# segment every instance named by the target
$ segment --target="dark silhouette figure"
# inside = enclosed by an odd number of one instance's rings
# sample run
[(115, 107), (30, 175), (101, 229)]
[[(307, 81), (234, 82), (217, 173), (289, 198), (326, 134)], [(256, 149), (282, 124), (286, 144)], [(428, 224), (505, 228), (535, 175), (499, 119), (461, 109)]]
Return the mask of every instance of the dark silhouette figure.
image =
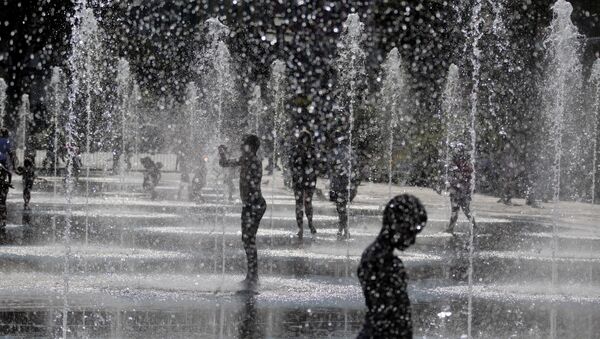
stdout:
[(358, 271), (358, 275), (364, 295), (367, 308), (364, 324), (357, 338), (412, 338), (412, 323), (410, 303), (407, 291), (407, 283), (408, 277), (401, 259), (394, 254), (394, 250), (402, 251), (414, 244), (417, 235), (425, 227), (427, 220), (427, 214), (421, 202), (413, 195), (398, 195), (388, 203), (383, 214), (383, 225), (380, 233), (374, 242), (363, 252)]
[(306, 131), (302, 131), (298, 137), (296, 147), (292, 150), (290, 158), (290, 166), (295, 199), (296, 217), (297, 224), (299, 229), (298, 236), (301, 240), (303, 237), (303, 217), (306, 213), (309, 229), (313, 235), (317, 232), (313, 224), (313, 209), (312, 202), (317, 180), (316, 165), (316, 157), (314, 148), (312, 142), (312, 135)]
[(471, 183), (473, 172), (473, 167), (471, 163), (470, 158), (463, 144), (458, 144), (455, 148), (451, 163), (448, 170), (449, 189), (451, 204), (451, 215), (450, 222), (445, 232), (453, 233), (458, 217), (458, 212), (462, 209), (465, 215), (473, 225), (473, 228), (476, 228), (475, 220), (470, 210), (470, 204), (472, 199), (471, 194)]
[(246, 135), (243, 139), (241, 150), (242, 154), (239, 159), (227, 159), (227, 149), (224, 145), (219, 146), (220, 166), (225, 167), (240, 167), (240, 178), (239, 182), (240, 196), (243, 205), (242, 209), (241, 220), (242, 240), (247, 258), (247, 274), (243, 283), (245, 288), (249, 290), (255, 289), (258, 282), (258, 260), (256, 242), (256, 235), (262, 218), (266, 209), (266, 202), (262, 195), (261, 189), (262, 171), (262, 164), (257, 154), (260, 145), (260, 141), (258, 137), (254, 135)]
[(517, 166), (517, 162), (515, 158), (515, 151), (516, 149), (512, 144), (505, 133), (501, 134), (503, 144), (503, 148), (501, 154), (499, 168), (501, 172), (501, 193), (498, 202), (507, 205), (512, 205), (513, 192), (515, 191), (516, 182), (516, 178), (518, 175)]
[(206, 170), (205, 159), (203, 158), (198, 161), (198, 166), (193, 169), (192, 174), (193, 172), (193, 177), (191, 181), (191, 188), (189, 193), (190, 197), (190, 201), (199, 202), (203, 200), (202, 194), (202, 190), (206, 185)]
[(23, 162), (23, 166), (17, 167), (16, 173), (24, 178), (22, 179), (23, 187), (24, 210), (30, 210), (29, 205), (31, 198), (31, 191), (33, 188), (35, 177), (35, 167), (34, 160), (30, 157), (25, 157)]
[(157, 197), (156, 187), (160, 181), (161, 177), (161, 173), (162, 163), (158, 162), (156, 163), (149, 157), (145, 157), (139, 160), (144, 168), (143, 188), (145, 192), (149, 192), (152, 200), (155, 200)]
[(9, 138), (9, 131), (5, 128), (1, 128), (0, 131), (0, 233), (5, 236), (5, 229), (7, 218), (7, 212), (6, 201), (8, 194), (9, 188), (12, 188), (11, 180), (12, 180), (11, 170), (16, 168), (17, 159), (12, 141)]
[(347, 146), (339, 146), (334, 149), (330, 163), (332, 164), (330, 171), (330, 201), (335, 203), (339, 218), (338, 232), (337, 235), (339, 239), (346, 239), (350, 237), (348, 226), (348, 204), (353, 201), (357, 193), (357, 189), (360, 183), (360, 179), (358, 173), (358, 163), (354, 152), (349, 150)]

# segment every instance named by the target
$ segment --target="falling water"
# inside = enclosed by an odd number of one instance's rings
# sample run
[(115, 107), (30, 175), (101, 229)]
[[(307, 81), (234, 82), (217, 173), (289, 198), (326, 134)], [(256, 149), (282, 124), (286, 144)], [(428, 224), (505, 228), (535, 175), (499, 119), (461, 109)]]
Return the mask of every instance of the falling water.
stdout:
[(347, 19), (344, 23), (345, 30), (340, 39), (339, 56), (336, 63), (336, 69), (338, 77), (339, 87), (348, 93), (343, 95), (343, 105), (348, 111), (348, 183), (347, 188), (348, 199), (346, 199), (346, 211), (350, 217), (350, 199), (351, 194), (353, 173), (352, 162), (354, 156), (353, 147), (353, 134), (356, 104), (356, 99), (359, 92), (357, 81), (365, 74), (365, 59), (366, 57), (361, 45), (364, 37), (363, 34), (364, 26), (360, 21), (358, 13), (349, 14)]
[(231, 57), (225, 40), (230, 30), (217, 19), (212, 18), (207, 20), (205, 24), (208, 29), (207, 36), (209, 43), (199, 54), (197, 60), (197, 72), (204, 83), (202, 99), (202, 113), (205, 114), (204, 121), (210, 122), (210, 129), (216, 132), (206, 142), (206, 148), (209, 154), (209, 168), (215, 176), (212, 180), (218, 185), (219, 180), (223, 179), (220, 202), (222, 207), (215, 217), (215, 225), (222, 224), (222, 274), (223, 280), (225, 275), (225, 213), (226, 189), (224, 179), (221, 175), (225, 172), (218, 166), (217, 145), (226, 144), (226, 138), (224, 126), (223, 102), (225, 98), (235, 97), (233, 75), (231, 68)]
[(544, 43), (547, 49), (548, 67), (544, 84), (546, 109), (551, 126), (552, 151), (554, 155), (552, 182), (553, 186), (553, 213), (554, 217), (552, 255), (553, 259), (552, 274), (552, 284), (555, 285), (557, 281), (557, 270), (554, 260), (558, 247), (556, 236), (559, 211), (561, 172), (561, 161), (563, 153), (563, 139), (566, 116), (574, 94), (570, 89), (575, 86), (581, 73), (579, 33), (571, 20), (572, 6), (568, 1), (558, 0), (552, 7), (554, 14), (550, 28), (550, 32)]
[(53, 153), (54, 157), (53, 161), (54, 175), (55, 180), (53, 185), (54, 197), (56, 197), (58, 184), (57, 180), (58, 176), (58, 161), (60, 128), (58, 127), (62, 125), (62, 117), (64, 104), (67, 98), (67, 90), (63, 72), (59, 67), (53, 67), (49, 88), (48, 109), (52, 116), (52, 122), (54, 130), (53, 137)]
[(21, 104), (19, 110), (19, 117), (20, 121), (19, 132), (20, 139), (19, 144), (19, 149), (23, 151), (23, 156), (25, 156), (25, 152), (27, 143), (28, 126), (31, 119), (30, 106), (29, 95), (23, 94), (21, 98)]
[(394, 138), (395, 131), (398, 125), (398, 120), (404, 116), (405, 84), (405, 76), (402, 70), (402, 61), (399, 52), (397, 48), (393, 48), (389, 53), (386, 60), (383, 65), (383, 81), (381, 91), (383, 114), (388, 116), (386, 120), (379, 122), (384, 126), (388, 126), (388, 193), (390, 200), (392, 197), (393, 158)]
[(263, 118), (265, 111), (261, 93), (261, 89), (259, 85), (255, 85), (253, 90), (251, 98), (248, 103), (250, 114), (251, 119), (249, 119), (248, 124), (248, 129), (255, 135), (259, 136), (260, 124)]
[[(67, 322), (69, 306), (68, 301), (70, 271), (69, 267), (71, 252), (72, 201), (72, 196), (74, 185), (73, 174), (73, 159), (77, 156), (76, 147), (76, 139), (78, 116), (76, 109), (78, 97), (82, 95), (80, 86), (86, 86), (86, 110), (88, 121), (87, 133), (89, 137), (89, 125), (91, 106), (91, 98), (90, 83), (84, 84), (84, 80), (89, 78), (93, 73), (91, 69), (91, 49), (97, 42), (97, 23), (91, 10), (85, 6), (85, 0), (78, 0), (75, 6), (75, 14), (71, 19), (72, 31), (70, 43), (71, 47), (71, 53), (68, 59), (68, 67), (72, 78), (68, 92), (68, 114), (65, 129), (66, 133), (67, 163), (66, 188), (66, 206), (64, 240), (65, 247), (63, 280), (64, 284), (63, 293), (63, 317), (62, 336), (66, 339), (68, 331)], [(87, 140), (87, 149), (89, 152), (89, 140)], [(86, 243), (87, 239), (87, 219), (86, 221)]]
[[(131, 98), (132, 81), (129, 62), (123, 58), (120, 58), (118, 63), (117, 70), (116, 81), (117, 107), (115, 107), (115, 111), (121, 113), (121, 124), (120, 139), (121, 153), (118, 166), (122, 185), (124, 184), (124, 179), (126, 168), (126, 162), (127, 152), (126, 147), (129, 137), (129, 132), (131, 127), (129, 121), (131, 113), (129, 110), (129, 105)], [(123, 190), (123, 185), (121, 189)]]
[(593, 88), (592, 96), (594, 100), (592, 105), (593, 127), (592, 141), (593, 145), (592, 170), (591, 199), (592, 204), (594, 204), (596, 199), (596, 175), (598, 168), (597, 160), (598, 148), (598, 120), (600, 112), (600, 59), (597, 59), (594, 63), (589, 81)]
[[(121, 182), (121, 192), (124, 192), (125, 188), (125, 173), (127, 165), (125, 161), (127, 156), (127, 151), (126, 147), (129, 136), (129, 118), (130, 114), (129, 109), (129, 105), (131, 94), (131, 72), (129, 68), (129, 62), (121, 57), (117, 66), (117, 77), (116, 81), (117, 87), (117, 103), (115, 109), (116, 114), (121, 113), (121, 131), (120, 135), (121, 147), (118, 168), (119, 166), (119, 175)], [(118, 135), (116, 129), (112, 132)], [(119, 139), (113, 137), (113, 142)], [(116, 149), (114, 145), (112, 149)]]
[[(460, 85), (459, 68), (452, 63), (449, 68), (443, 93), (442, 108), (442, 117), (445, 128), (444, 162), (444, 186), (446, 194), (450, 184), (449, 179), (449, 170), (451, 162), (451, 153), (452, 145), (460, 141), (464, 134), (464, 130), (467, 125), (466, 117), (462, 105), (462, 93)], [(447, 211), (451, 211), (448, 205)]]
[(4, 79), (0, 77), (0, 128), (4, 128), (5, 114), (5, 108), (7, 95), (6, 93), (7, 89), (7, 85)]
[[(581, 73), (580, 53), (581, 47), (579, 40), (580, 36), (575, 25), (571, 22), (571, 16), (573, 9), (572, 5), (564, 0), (559, 0), (552, 6), (553, 17), (548, 36), (544, 42), (546, 48), (548, 67), (544, 87), (544, 98), (551, 129), (550, 137), (552, 142), (552, 151), (554, 155), (554, 162), (552, 166), (553, 204), (552, 273), (552, 287), (556, 286), (558, 278), (556, 259), (558, 248), (558, 241), (557, 236), (559, 217), (559, 210), (561, 175), (561, 162), (563, 155), (563, 140), (565, 129), (565, 122), (569, 122), (573, 118), (567, 116), (566, 112), (572, 112), (571, 108), (572, 100), (576, 94), (572, 89), (577, 88)], [(554, 315), (551, 322), (551, 336), (554, 337), (556, 333), (556, 320)]]
[[(492, 23), (491, 31), (495, 48), (491, 48), (494, 54), (492, 57), (494, 63), (492, 67), (497, 70), (499, 70), (504, 74), (509, 72), (507, 55), (510, 51), (509, 46), (509, 41), (507, 29), (503, 17), (507, 0), (496, 0), (488, 2), (492, 7), (492, 11), (494, 15), (494, 19)], [(486, 81), (489, 88), (488, 103), (489, 116), (498, 120), (498, 114), (506, 99), (498, 97), (497, 93), (499, 90), (497, 86), (494, 86), (496, 81), (495, 77), (492, 76)], [(507, 91), (505, 95), (511, 93), (511, 91)]]
[(131, 123), (131, 127), (130, 127), (133, 132), (133, 147), (134, 161), (132, 165), (134, 169), (138, 167), (139, 156), (140, 148), (139, 150), (140, 137), (139, 137), (141, 125), (140, 108), (141, 94), (140, 89), (138, 84), (134, 79), (133, 83), (130, 98), (128, 105), (128, 111), (130, 114)]
[(199, 144), (199, 137), (198, 133), (201, 129), (202, 122), (198, 104), (199, 97), (198, 90), (195, 82), (189, 82), (186, 87), (184, 107), (185, 113), (188, 120), (189, 130), (188, 140), (186, 150), (187, 150), (186, 154), (190, 163), (187, 169), (189, 171), (190, 179), (192, 179), (193, 168), (197, 163), (198, 161), (202, 161), (198, 152), (198, 147), (193, 146)]
[[(284, 62), (276, 59), (271, 66), (271, 75), (269, 83), (269, 90), (271, 91), (273, 99), (273, 122), (271, 135), (273, 139), (273, 145), (271, 157), (273, 175), (271, 179), (271, 199), (270, 218), (270, 228), (272, 231), (274, 227), (273, 212), (275, 204), (275, 170), (277, 159), (278, 147), (279, 143), (278, 141), (279, 135), (282, 135), (284, 122), (283, 123), (283, 118), (285, 106), (286, 80), (285, 75), (286, 67)], [(272, 236), (271, 238), (271, 247), (272, 245)]]
[[(483, 19), (481, 14), (482, 8), (482, 0), (477, 0), (473, 5), (470, 22), (470, 42), (469, 51), (472, 74), (471, 80), (472, 84), (472, 88), (470, 96), (470, 114), (471, 164), (473, 171), (471, 178), (471, 197), (474, 194), (476, 181), (476, 144), (477, 140), (476, 127), (476, 123), (479, 100), (481, 61), (481, 52), (479, 44), (483, 34), (481, 27), (483, 23)], [(473, 291), (473, 263), (475, 231), (473, 222), (470, 219), (469, 252), (468, 281), (468, 323), (467, 334), (469, 338), (472, 338), (472, 321)], [(472, 209), (472, 217), (475, 214)]]

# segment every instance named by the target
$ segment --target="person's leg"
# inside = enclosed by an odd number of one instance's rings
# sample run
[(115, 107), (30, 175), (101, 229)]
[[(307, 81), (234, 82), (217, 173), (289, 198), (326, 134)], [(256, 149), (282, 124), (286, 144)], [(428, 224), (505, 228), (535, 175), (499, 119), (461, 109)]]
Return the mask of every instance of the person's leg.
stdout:
[(465, 198), (465, 200), (461, 202), (460, 206), (462, 209), (465, 215), (472, 224), (473, 226), (474, 231), (477, 227), (475, 220), (470, 210), (470, 206), (471, 200), (470, 198)]
[(338, 195), (338, 199), (336, 201), (336, 208), (338, 215), (339, 218), (338, 233), (337, 232), (338, 237), (341, 237), (348, 234), (348, 222), (347, 207), (347, 203), (345, 199), (341, 199)]
[(456, 224), (458, 217), (458, 213), (460, 209), (457, 198), (455, 194), (451, 193), (450, 195), (451, 205), (451, 215), (449, 224), (446, 230), (446, 232), (450, 233), (454, 233), (454, 228)]
[(302, 238), (303, 236), (303, 197), (304, 193), (303, 190), (295, 188), (294, 192), (295, 202), (296, 219), (298, 228), (299, 229), (298, 233), (298, 237)]
[(32, 188), (30, 183), (28, 182), (26, 182), (24, 186), (23, 194), (24, 202), (24, 209), (28, 209), (31, 197), (31, 190)]
[(266, 209), (266, 204), (264, 199), (257, 205), (247, 205), (243, 207), (242, 216), (242, 240), (244, 245), (244, 249), (247, 257), (247, 271), (246, 282), (250, 284), (250, 286), (256, 283), (258, 279), (258, 262), (256, 242), (256, 235), (262, 218)]
[(304, 192), (303, 196), (305, 213), (308, 221), (308, 225), (310, 230), (312, 234), (316, 234), (317, 233), (316, 229), (313, 225), (313, 209), (312, 202), (314, 193), (314, 189), (308, 188), (304, 190)]
[(0, 183), (0, 232), (4, 232), (7, 220), (7, 209), (6, 202), (9, 188), (7, 184), (6, 183), (2, 183), (1, 185)]

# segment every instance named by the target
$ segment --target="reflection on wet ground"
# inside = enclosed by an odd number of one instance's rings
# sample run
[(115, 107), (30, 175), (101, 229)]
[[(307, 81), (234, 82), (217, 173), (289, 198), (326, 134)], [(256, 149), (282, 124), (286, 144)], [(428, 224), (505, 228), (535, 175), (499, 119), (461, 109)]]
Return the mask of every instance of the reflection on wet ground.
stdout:
[[(174, 337), (231, 338), (354, 337), (360, 329), (364, 312), (364, 302), (355, 272), (361, 252), (375, 238), (380, 226), (379, 207), (371, 197), (360, 198), (352, 213), (352, 239), (347, 242), (336, 241), (336, 215), (333, 206), (323, 201), (316, 203), (318, 235), (297, 241), (291, 201), (284, 190), (276, 193), (280, 202), (266, 214), (258, 234), (261, 282), (258, 294), (238, 294), (245, 266), (239, 231), (239, 205), (211, 201), (198, 205), (170, 200), (149, 202), (142, 196), (95, 195), (87, 207), (79, 202), (74, 206), (68, 295), (64, 296), (64, 207), (62, 199), (38, 192), (31, 212), (18, 213), (19, 194), (11, 195), (10, 220), (0, 253), (2, 284), (0, 291), (0, 335), (31, 337), (58, 337), (62, 335), (63, 315), (66, 309), (69, 337), (153, 338)], [(595, 338), (600, 331), (599, 236), (589, 222), (566, 217), (557, 239), (560, 246), (556, 259), (552, 260), (549, 218), (539, 211), (500, 207), (482, 197), (478, 201), (480, 232), (474, 257), (473, 328), (475, 337), (562, 337)], [(445, 234), (447, 207), (441, 197), (420, 189), (413, 189), (426, 203), (431, 218), (428, 226), (410, 251), (400, 254), (409, 273), (416, 335), (420, 337), (459, 337), (466, 334), (469, 290), (466, 278), (468, 259), (466, 225), (465, 219), (455, 235)], [(559, 286), (551, 286), (550, 281), (553, 262), (557, 269)]]

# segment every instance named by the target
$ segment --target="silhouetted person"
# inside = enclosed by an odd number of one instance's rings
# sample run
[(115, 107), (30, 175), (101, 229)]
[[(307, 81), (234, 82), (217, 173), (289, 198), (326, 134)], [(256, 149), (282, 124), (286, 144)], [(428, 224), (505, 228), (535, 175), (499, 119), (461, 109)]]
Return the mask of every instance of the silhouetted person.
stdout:
[(35, 167), (34, 160), (30, 157), (25, 157), (23, 162), (23, 166), (17, 167), (17, 174), (21, 175), (22, 177), (23, 190), (24, 210), (30, 210), (29, 205), (31, 198), (31, 190), (32, 190), (35, 178)]
[(240, 178), (239, 182), (240, 196), (243, 205), (242, 208), (241, 220), (242, 240), (247, 258), (247, 274), (243, 284), (246, 289), (255, 289), (258, 281), (258, 262), (256, 242), (256, 235), (262, 218), (266, 209), (266, 203), (261, 191), (262, 169), (262, 164), (257, 154), (260, 145), (260, 141), (258, 137), (254, 135), (245, 135), (241, 145), (241, 155), (239, 159), (227, 159), (227, 149), (224, 145), (219, 146), (219, 153), (220, 159), (219, 164), (223, 167), (240, 167)]
[(427, 220), (427, 215), (424, 207), (416, 197), (404, 194), (393, 198), (387, 205), (383, 214), (383, 225), (380, 233), (374, 242), (363, 252), (358, 271), (358, 275), (364, 295), (367, 308), (364, 323), (358, 338), (412, 338), (412, 322), (410, 302), (407, 291), (407, 284), (408, 278), (402, 260), (394, 254), (394, 250), (402, 251), (414, 244), (417, 235), (425, 227)]
[(191, 181), (190, 200), (196, 202), (201, 202), (203, 199), (202, 194), (202, 190), (206, 185), (206, 170), (205, 159), (203, 158), (199, 160), (198, 165), (192, 172), (193, 173), (193, 177)]
[(451, 204), (451, 215), (450, 222), (445, 232), (453, 233), (458, 217), (458, 212), (462, 209), (465, 215), (473, 225), (473, 228), (476, 228), (475, 220), (472, 215), (470, 209), (472, 189), (471, 183), (473, 172), (473, 167), (468, 154), (464, 145), (460, 143), (454, 147), (452, 159), (448, 171), (449, 189)]
[(292, 181), (295, 199), (296, 219), (299, 230), (297, 235), (301, 240), (303, 237), (303, 217), (306, 213), (309, 228), (312, 234), (317, 233), (316, 229), (313, 225), (313, 209), (312, 202), (317, 180), (316, 167), (316, 156), (312, 141), (312, 135), (307, 131), (302, 131), (297, 139), (297, 143), (293, 149), (290, 156), (290, 167), (292, 175)]
[(161, 173), (162, 163), (152, 161), (150, 157), (143, 157), (140, 161), (144, 169), (143, 187), (144, 191), (149, 192), (152, 200), (157, 198), (156, 186), (157, 186), (161, 178)]
[(347, 146), (340, 145), (333, 150), (330, 161), (331, 165), (330, 176), (330, 201), (335, 203), (339, 218), (338, 231), (337, 235), (339, 239), (349, 238), (348, 221), (348, 204), (353, 201), (357, 193), (357, 188), (360, 183), (358, 163), (354, 152), (349, 150)]
[(9, 190), (12, 186), (11, 182), (12, 178), (11, 171), (16, 168), (17, 158), (15, 153), (13, 144), (9, 137), (9, 131), (5, 128), (0, 128), (0, 232), (5, 233), (5, 229), (7, 218), (7, 212), (6, 201)]
[(507, 205), (512, 205), (512, 199), (516, 184), (515, 179), (517, 175), (517, 163), (515, 159), (515, 149), (510, 142), (510, 141), (505, 133), (501, 133), (502, 140), (504, 145), (501, 154), (500, 165), (498, 169), (501, 173), (501, 193), (498, 202)]

